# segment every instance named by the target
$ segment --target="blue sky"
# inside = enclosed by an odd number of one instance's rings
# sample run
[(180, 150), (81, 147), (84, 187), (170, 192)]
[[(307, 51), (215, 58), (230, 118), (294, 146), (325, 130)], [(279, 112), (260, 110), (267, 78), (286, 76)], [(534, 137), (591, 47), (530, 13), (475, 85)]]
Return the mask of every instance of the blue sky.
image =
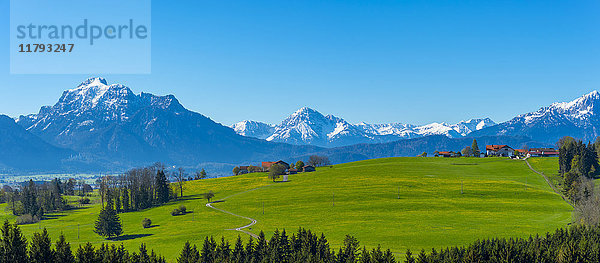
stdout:
[[(364, 121), (373, 123), (400, 122), (420, 124), (436, 121), (454, 122), (474, 117), (489, 117), (496, 121), (505, 121), (518, 114), (536, 110), (555, 101), (570, 100), (600, 87), (600, 1), (326, 1), (152, 1), (152, 73), (145, 75), (103, 75), (109, 82), (125, 84), (137, 93), (143, 91), (161, 95), (174, 94), (184, 106), (225, 124), (250, 119), (274, 123), (279, 121), (302, 106), (309, 106), (326, 114), (330, 113), (352, 122)], [(40, 106), (54, 104), (63, 91), (98, 73), (75, 75), (11, 75), (9, 65), (9, 0), (0, 0), (0, 33), (4, 38), (0, 45), (0, 92), (0, 113), (12, 116), (37, 112)]]

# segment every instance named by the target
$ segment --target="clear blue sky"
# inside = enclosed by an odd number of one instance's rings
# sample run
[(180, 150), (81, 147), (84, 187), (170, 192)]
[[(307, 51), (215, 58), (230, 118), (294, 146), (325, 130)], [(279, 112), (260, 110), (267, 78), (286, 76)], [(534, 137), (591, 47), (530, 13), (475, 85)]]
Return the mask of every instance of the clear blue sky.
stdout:
[[(152, 75), (103, 75), (109, 82), (126, 84), (136, 93), (174, 94), (187, 108), (204, 114), (218, 122), (229, 124), (246, 119), (276, 123), (303, 105), (342, 117), (351, 122), (367, 121), (372, 123), (399, 122), (419, 124), (435, 121), (455, 122), (473, 117), (490, 117), (497, 121), (504, 121), (518, 114), (535, 110), (556, 101), (570, 100), (600, 87), (600, 1), (348, 1), (278, 1), (152, 1)], [(0, 88), (0, 113), (12, 116), (37, 112), (40, 106), (54, 104), (63, 91), (96, 74), (80, 75), (9, 75), (9, 0), (0, 0), (0, 33), (4, 38), (0, 45)]]

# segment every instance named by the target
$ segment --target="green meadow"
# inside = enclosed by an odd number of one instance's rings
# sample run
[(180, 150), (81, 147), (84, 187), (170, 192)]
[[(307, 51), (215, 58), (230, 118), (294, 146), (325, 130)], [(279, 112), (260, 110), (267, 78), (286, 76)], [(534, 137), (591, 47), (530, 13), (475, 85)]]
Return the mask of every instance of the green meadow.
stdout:
[[(325, 234), (333, 247), (339, 247), (345, 235), (353, 235), (366, 247), (382, 246), (390, 249), (399, 256), (408, 249), (417, 250), (467, 244), (477, 239), (492, 237), (526, 237), (532, 234), (540, 234), (565, 226), (570, 222), (572, 208), (553, 192), (541, 176), (531, 171), (523, 161), (497, 158), (390, 158), (362, 161), (320, 168), (316, 172), (290, 175), (288, 182), (272, 182), (264, 172), (231, 177), (193, 181), (186, 184), (184, 192), (185, 198), (167, 205), (140, 211), (120, 214), (125, 234), (119, 240), (107, 241), (93, 233), (93, 225), (100, 208), (98, 199), (94, 198), (94, 204), (61, 213), (49, 214), (50, 218), (38, 224), (21, 226), (27, 236), (46, 227), (54, 239), (62, 232), (74, 247), (86, 242), (123, 244), (129, 249), (135, 249), (142, 243), (173, 261), (186, 241), (199, 245), (206, 236), (224, 237), (232, 243), (239, 233), (245, 239), (250, 237), (243, 233), (227, 230), (249, 224), (248, 220), (205, 207), (206, 200), (201, 199), (201, 194), (208, 191), (216, 192), (215, 200), (226, 198), (213, 206), (259, 221), (249, 231), (257, 234), (262, 230), (269, 236), (277, 229), (293, 232), (302, 227)], [(535, 159), (529, 159), (534, 168), (549, 171), (554, 169), (551, 163), (558, 159)], [(182, 204), (193, 212), (180, 216), (171, 216), (170, 211)], [(142, 228), (141, 222), (144, 217), (150, 218), (154, 226), (147, 229)], [(2, 210), (0, 218), (15, 220), (7, 211)]]

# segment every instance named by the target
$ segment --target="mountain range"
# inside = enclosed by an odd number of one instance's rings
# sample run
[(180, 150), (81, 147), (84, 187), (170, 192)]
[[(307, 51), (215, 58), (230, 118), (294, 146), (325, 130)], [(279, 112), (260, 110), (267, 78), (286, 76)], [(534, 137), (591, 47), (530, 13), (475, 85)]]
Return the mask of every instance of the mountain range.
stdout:
[(90, 78), (73, 89), (66, 90), (55, 105), (42, 107), (38, 113), (19, 117), (17, 123), (33, 135), (56, 147), (67, 148), (77, 152), (75, 159), (79, 158), (82, 163), (91, 162), (108, 170), (116, 168), (129, 167), (158, 161), (173, 165), (194, 165), (205, 162), (229, 163), (305, 153), (314, 150), (314, 147), (306, 147), (290, 146), (238, 135), (230, 128), (217, 123), (205, 116), (185, 109), (173, 95), (159, 96), (146, 93), (135, 94), (127, 87), (117, 84), (109, 85), (104, 78)]
[(594, 141), (600, 134), (600, 94), (597, 90), (569, 102), (557, 102), (533, 112), (522, 114), (510, 120), (495, 126), (473, 132), (470, 136), (487, 136), (491, 135), (520, 136), (527, 136), (541, 142), (550, 143), (555, 143), (563, 136), (569, 136), (586, 141)]
[(343, 119), (332, 115), (324, 115), (314, 109), (303, 107), (289, 116), (278, 125), (273, 125), (255, 121), (242, 121), (231, 126), (238, 134), (276, 142), (281, 142), (299, 145), (315, 145), (323, 147), (334, 147), (345, 146), (362, 143), (383, 143), (406, 139), (418, 138), (433, 135), (444, 135), (450, 138), (463, 138), (472, 132), (496, 125), (491, 119), (487, 118), (462, 121), (456, 124), (434, 123), (420, 126), (400, 123), (380, 124), (370, 124), (363, 122), (356, 124), (349, 123)]
[(129, 168), (159, 161), (171, 166), (180, 166), (192, 168), (205, 168), (214, 175), (229, 174), (234, 165), (257, 164), (261, 161), (281, 159), (291, 161), (304, 159), (313, 154), (327, 155), (335, 163), (381, 157), (408, 156), (439, 150), (459, 150), (477, 138), (482, 148), (484, 144), (508, 144), (514, 147), (552, 146), (560, 137), (567, 135), (586, 140), (594, 140), (599, 134), (600, 123), (599, 114), (600, 93), (595, 91), (570, 102), (556, 103), (533, 112), (520, 115), (508, 121), (497, 124), (487, 118), (464, 121), (456, 124), (434, 123), (420, 126), (400, 123), (383, 124), (351, 123), (332, 115), (324, 115), (310, 108), (301, 108), (276, 126), (254, 121), (244, 121), (229, 127), (220, 124), (201, 114), (188, 110), (172, 95), (161, 96), (145, 93), (136, 94), (128, 87), (118, 84), (109, 84), (104, 78), (90, 78), (74, 88), (65, 90), (54, 105), (41, 107), (38, 113), (12, 118), (0, 114), (0, 172), (11, 173), (22, 171), (51, 172), (121, 172)]

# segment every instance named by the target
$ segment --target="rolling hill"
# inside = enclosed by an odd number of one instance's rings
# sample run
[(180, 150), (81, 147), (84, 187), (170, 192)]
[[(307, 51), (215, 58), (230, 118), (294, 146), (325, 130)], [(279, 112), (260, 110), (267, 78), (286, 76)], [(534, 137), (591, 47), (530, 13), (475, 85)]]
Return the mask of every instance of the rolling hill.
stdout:
[[(257, 224), (246, 230), (256, 233), (263, 230), (269, 237), (275, 229), (294, 231), (302, 226), (318, 233), (324, 232), (334, 249), (339, 247), (346, 233), (356, 236), (366, 248), (377, 247), (390, 248), (400, 259), (408, 247), (414, 251), (426, 248), (466, 244), (480, 238), (493, 237), (526, 237), (532, 234), (541, 234), (564, 226), (570, 222), (572, 208), (550, 189), (542, 177), (528, 169), (523, 161), (497, 158), (384, 158), (319, 168), (316, 172), (291, 175), (288, 182), (272, 183), (263, 172), (238, 176), (193, 181), (186, 183), (183, 200), (141, 211), (120, 214), (124, 225), (124, 237), (116, 241), (105, 241), (93, 232), (93, 223), (100, 208), (99, 198), (95, 197), (92, 205), (60, 213), (49, 213), (50, 219), (37, 224), (21, 226), (28, 237), (42, 227), (46, 227), (54, 240), (63, 232), (73, 248), (86, 242), (123, 244), (126, 248), (135, 249), (142, 243), (171, 260), (175, 259), (185, 242), (199, 244), (207, 236), (224, 237), (231, 242), (241, 233), (245, 239), (249, 236), (239, 232), (228, 230), (248, 224), (249, 220), (208, 208), (201, 194), (208, 191), (216, 192), (214, 207), (258, 220)], [(169, 212), (183, 203), (192, 212), (182, 216), (172, 217)], [(151, 218), (155, 227), (144, 229), (141, 225), (142, 218)], [(15, 219), (6, 210), (1, 209), (0, 219)]]

